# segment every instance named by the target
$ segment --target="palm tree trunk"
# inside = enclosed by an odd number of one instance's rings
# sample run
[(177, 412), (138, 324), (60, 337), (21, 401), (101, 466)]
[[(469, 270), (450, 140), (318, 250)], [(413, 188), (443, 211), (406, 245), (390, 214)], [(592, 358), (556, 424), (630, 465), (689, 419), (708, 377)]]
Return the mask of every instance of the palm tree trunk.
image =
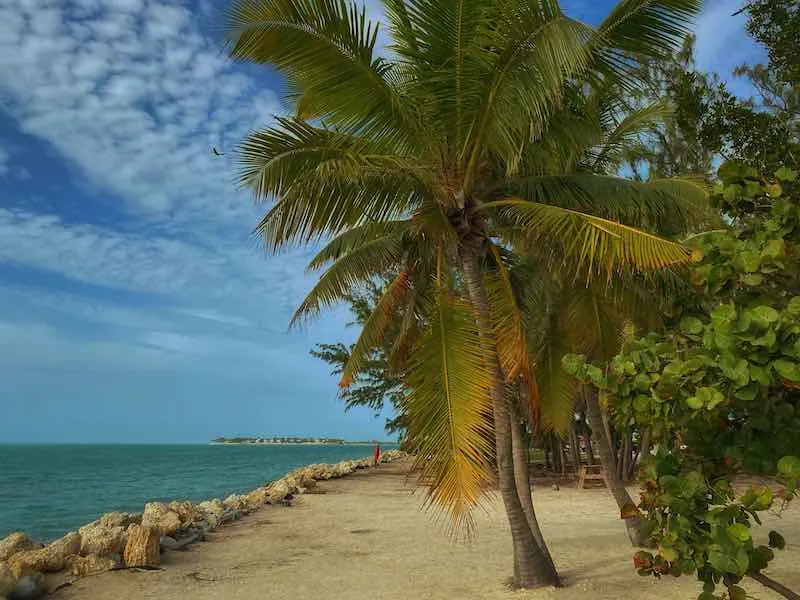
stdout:
[(570, 429), (570, 443), (572, 466), (572, 472), (577, 473), (579, 468), (580, 462), (580, 450), (578, 438), (573, 426)]
[(520, 420), (512, 417), (511, 433), (515, 483), (523, 511), (534, 538), (556, 579), (556, 585), (561, 585), (555, 565), (538, 524), (532, 500), (532, 486), (530, 476), (530, 468), (528, 458), (528, 450), (526, 446)]
[[(632, 499), (617, 473), (617, 462), (611, 448), (610, 439), (610, 433), (604, 424), (600, 406), (596, 395), (589, 391), (584, 390), (587, 406), (587, 418), (594, 434), (595, 444), (601, 464), (606, 475), (606, 483), (620, 510), (626, 505), (634, 503)], [(643, 546), (646, 542), (643, 534), (644, 522), (638, 517), (625, 520), (628, 536), (633, 546)]]
[(488, 302), (478, 253), (466, 251), (461, 256), (462, 269), (477, 324), (484, 336), (485, 353), (495, 373), (495, 381), (490, 391), (493, 409), (498, 477), (498, 483), (511, 530), (515, 559), (515, 586), (526, 588), (557, 584), (557, 577), (535, 539), (525, 516), (515, 484), (511, 439), (511, 420), (505, 397), (503, 376), (499, 363), (488, 312)]

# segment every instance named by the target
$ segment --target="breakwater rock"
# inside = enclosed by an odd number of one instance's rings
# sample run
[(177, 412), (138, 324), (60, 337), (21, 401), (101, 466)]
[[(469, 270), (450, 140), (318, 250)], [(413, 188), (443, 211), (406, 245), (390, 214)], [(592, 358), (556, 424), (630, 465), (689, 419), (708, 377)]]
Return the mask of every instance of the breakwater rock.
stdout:
[[(162, 552), (179, 551), (191, 544), (205, 540), (208, 533), (243, 516), (266, 506), (291, 504), (294, 498), (316, 487), (318, 481), (343, 477), (356, 471), (374, 466), (371, 457), (358, 460), (348, 460), (333, 464), (315, 464), (299, 468), (278, 479), (244, 494), (233, 494), (223, 500), (211, 499), (195, 504), (189, 501), (149, 502), (144, 505), (142, 513), (111, 512), (46, 545), (36, 543), (20, 532), (13, 533), (0, 541), (0, 599), (35, 598), (60, 588), (79, 578), (105, 571), (124, 568), (153, 568), (159, 566)], [(402, 451), (389, 450), (382, 457), (381, 462), (391, 462), (406, 456)]]

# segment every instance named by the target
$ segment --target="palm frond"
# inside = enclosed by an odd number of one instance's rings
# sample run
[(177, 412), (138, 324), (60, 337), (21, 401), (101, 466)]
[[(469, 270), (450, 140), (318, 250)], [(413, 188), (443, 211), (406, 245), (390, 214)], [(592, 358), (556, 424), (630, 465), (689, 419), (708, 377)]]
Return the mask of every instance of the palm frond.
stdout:
[(408, 393), (406, 405), (408, 432), (407, 442), (415, 457), (415, 469), (418, 473), (420, 483), (428, 488), (427, 502), (449, 515), (451, 526), (458, 532), (469, 531), (473, 525), (471, 512), (478, 502), (485, 484), (492, 480), (493, 435), (486, 416), (492, 414), (489, 391), (494, 378), (481, 351), (480, 335), (467, 302), (452, 295), (444, 289), (440, 289), (427, 328), (416, 345), (406, 378)]
[(290, 323), (295, 324), (304, 318), (309, 318), (318, 314), (322, 307), (328, 307), (345, 298), (356, 286), (385, 273), (400, 263), (404, 248), (401, 240), (396, 237), (384, 236), (364, 243), (338, 259), (326, 270), (298, 308)]
[(702, 8), (703, 0), (621, 0), (601, 23), (590, 44), (595, 54), (593, 66), (604, 79), (612, 79), (627, 89), (636, 84), (635, 76), (636, 66), (647, 60), (663, 60), (679, 50), (695, 18)]
[(351, 228), (334, 238), (315, 255), (307, 266), (307, 270), (318, 270), (330, 261), (335, 261), (367, 243), (380, 238), (390, 237), (399, 241), (412, 227), (412, 220), (396, 220), (371, 222)]
[(226, 27), (230, 56), (238, 60), (272, 64), (287, 76), (291, 85), (300, 90), (307, 100), (307, 109), (317, 115), (325, 115), (327, 121), (351, 133), (358, 131), (376, 138), (381, 137), (409, 147), (413, 146), (414, 133), (423, 130), (398, 89), (393, 88), (387, 73), (392, 67), (384, 59), (373, 57), (379, 24), (367, 20), (365, 6), (342, 0), (236, 0), (229, 12)]
[(506, 183), (505, 193), (532, 202), (546, 204), (587, 213), (636, 227), (642, 227), (660, 232), (677, 233), (693, 231), (703, 226), (714, 217), (708, 197), (708, 190), (694, 179), (682, 178), (637, 182), (618, 177), (581, 173), (560, 175), (540, 175), (516, 178)]
[(490, 318), (493, 326), (498, 358), (507, 383), (511, 383), (520, 378), (526, 389), (529, 406), (521, 407), (529, 423), (534, 424), (538, 415), (539, 392), (534, 375), (531, 369), (531, 360), (528, 354), (528, 344), (524, 321), (524, 316), (517, 301), (509, 273), (502, 261), (498, 249), (492, 244), (491, 250), (495, 260), (495, 271), (486, 274), (485, 279)]
[(680, 244), (611, 220), (560, 207), (515, 199), (507, 199), (486, 204), (483, 210), (496, 211), (528, 232), (531, 243), (556, 244), (567, 256), (576, 261), (580, 269), (585, 269), (588, 278), (595, 272), (604, 272), (609, 278), (614, 273), (626, 270), (644, 271), (662, 268), (687, 262), (690, 255), (688, 250)]

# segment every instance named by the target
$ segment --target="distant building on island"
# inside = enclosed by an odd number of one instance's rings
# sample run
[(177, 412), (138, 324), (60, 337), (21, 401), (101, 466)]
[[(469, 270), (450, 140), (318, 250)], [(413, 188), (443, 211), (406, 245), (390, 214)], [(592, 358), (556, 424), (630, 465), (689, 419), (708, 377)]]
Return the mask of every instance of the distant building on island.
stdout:
[(239, 444), (262, 445), (281, 445), (285, 444), (290, 445), (306, 444), (327, 445), (362, 444), (374, 444), (380, 442), (372, 441), (367, 441), (353, 442), (338, 438), (319, 438), (297, 437), (286, 436), (280, 437), (276, 436), (271, 438), (251, 437), (231, 437), (233, 438), (219, 437), (215, 438), (212, 442), (214, 444)]

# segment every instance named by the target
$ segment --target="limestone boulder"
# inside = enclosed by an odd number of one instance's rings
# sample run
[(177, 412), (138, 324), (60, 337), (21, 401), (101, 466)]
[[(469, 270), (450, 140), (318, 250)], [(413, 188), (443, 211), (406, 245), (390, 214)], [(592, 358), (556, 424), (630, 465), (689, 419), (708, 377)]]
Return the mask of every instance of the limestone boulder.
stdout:
[(156, 566), (160, 564), (160, 546), (161, 532), (159, 527), (142, 524), (130, 526), (128, 530), (128, 537), (123, 556), (123, 561), (126, 566), (131, 567)]
[(181, 528), (184, 528), (203, 519), (203, 515), (192, 502), (186, 501), (171, 501), (168, 506), (169, 510), (177, 514), (179, 517), (181, 524)]
[(141, 524), (148, 527), (156, 527), (161, 531), (161, 535), (169, 535), (180, 529), (182, 524), (180, 516), (175, 512), (169, 508), (167, 504), (159, 502), (146, 503)]
[(226, 511), (225, 507), (219, 499), (214, 499), (202, 502), (196, 506), (203, 516), (203, 517), (209, 524), (212, 529), (214, 529), (219, 526), (223, 519)]
[(122, 552), (126, 540), (125, 529), (121, 526), (108, 527), (96, 522), (80, 528), (81, 541), (80, 554), (84, 556), (95, 555), (106, 557)]
[(114, 560), (106, 556), (101, 556), (94, 554), (90, 554), (85, 556), (73, 555), (67, 557), (65, 567), (68, 573), (76, 577), (83, 577), (88, 575), (110, 570), (116, 565)]
[[(250, 506), (249, 498), (252, 493), (257, 491), (262, 488), (256, 489), (246, 495), (241, 495), (233, 494), (225, 498), (222, 502), (223, 506), (227, 509), (240, 511), (249, 508)], [(260, 506), (259, 504), (254, 507)]]
[(8, 565), (4, 562), (0, 562), (0, 598), (6, 598), (13, 589), (17, 581)]
[(29, 550), (17, 553), (10, 558), (8, 565), (12, 572), (16, 577), (20, 578), (33, 572), (55, 572), (64, 569), (66, 557), (72, 554), (79, 554), (81, 547), (81, 535), (76, 532), (70, 532), (65, 536), (38, 550)]
[(22, 532), (15, 532), (0, 540), (0, 561), (5, 561), (13, 555), (19, 552), (37, 548), (37, 545), (33, 542)]
[(277, 503), (284, 499), (290, 492), (290, 488), (282, 478), (268, 485), (267, 492), (269, 501), (273, 503)]
[(112, 512), (106, 513), (98, 519), (98, 524), (108, 528), (117, 527), (127, 528), (130, 524), (137, 524), (141, 523), (142, 517), (142, 513)]

